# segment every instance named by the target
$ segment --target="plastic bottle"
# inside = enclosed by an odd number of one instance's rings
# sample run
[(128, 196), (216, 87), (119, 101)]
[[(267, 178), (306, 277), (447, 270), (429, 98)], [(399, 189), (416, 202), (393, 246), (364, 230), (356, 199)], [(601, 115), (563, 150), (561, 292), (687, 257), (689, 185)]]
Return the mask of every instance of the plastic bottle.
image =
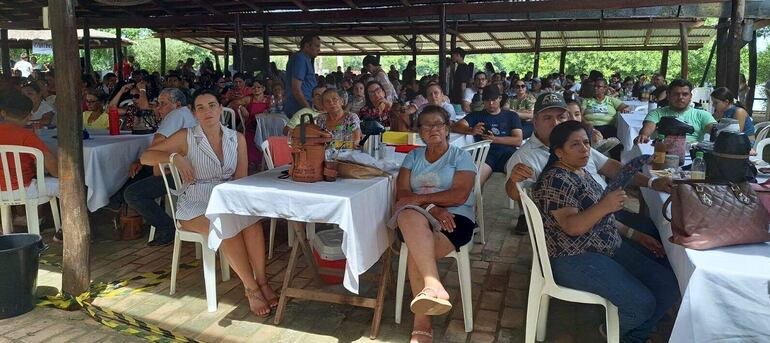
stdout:
[(118, 108), (113, 106), (108, 109), (109, 131), (110, 135), (119, 135), (120, 133), (120, 120), (119, 115)]
[(654, 149), (654, 153), (653, 164), (652, 166), (653, 170), (660, 170), (665, 169), (666, 156), (666, 152), (667, 148), (664, 142), (664, 135), (659, 135), (655, 142)]
[(696, 157), (693, 161), (691, 169), (691, 179), (696, 180), (705, 180), (706, 176), (706, 165), (705, 161), (703, 157), (703, 152), (701, 151), (696, 152)]

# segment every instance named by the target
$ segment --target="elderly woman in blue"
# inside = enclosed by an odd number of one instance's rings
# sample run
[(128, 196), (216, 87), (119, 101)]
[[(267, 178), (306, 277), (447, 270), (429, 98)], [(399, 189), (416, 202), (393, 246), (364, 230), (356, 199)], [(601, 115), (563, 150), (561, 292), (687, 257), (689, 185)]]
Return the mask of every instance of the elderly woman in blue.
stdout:
[(441, 282), (438, 274), (436, 260), (466, 244), (472, 239), (475, 222), (474, 206), (475, 200), (472, 190), (474, 185), (476, 169), (469, 153), (448, 143), (450, 119), (448, 113), (440, 107), (431, 105), (424, 108), (418, 117), (419, 133), (426, 146), (411, 151), (404, 160), (397, 179), (397, 222), (401, 238), (409, 249), (407, 270), (414, 299), (409, 307), (415, 314), (411, 342), (432, 342), (432, 330), (431, 315), (439, 315), (450, 311), (449, 295)]
[[(216, 184), (247, 176), (248, 168), (248, 158), (246, 141), (242, 134), (221, 125), (220, 121), (222, 110), (218, 94), (210, 90), (201, 90), (194, 96), (194, 113), (199, 123), (198, 126), (181, 130), (148, 149), (141, 155), (141, 162), (145, 165), (156, 166), (160, 163), (171, 162), (176, 166), (184, 185), (178, 198), (176, 216), (180, 224), (180, 229), (198, 233), (206, 237), (209, 232), (210, 222), (204, 215), (212, 190)], [(272, 308), (277, 306), (278, 297), (268, 284), (265, 269), (265, 251), (264, 236), (261, 224), (257, 222), (243, 230), (233, 237), (225, 239), (222, 243), (222, 252), (243, 283), (251, 312), (260, 317), (268, 317)]]

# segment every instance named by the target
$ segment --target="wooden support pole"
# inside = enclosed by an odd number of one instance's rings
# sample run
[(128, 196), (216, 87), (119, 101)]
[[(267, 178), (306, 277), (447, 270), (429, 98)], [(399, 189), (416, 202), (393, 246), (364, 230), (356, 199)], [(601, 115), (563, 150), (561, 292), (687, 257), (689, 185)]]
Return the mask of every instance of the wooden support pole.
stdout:
[(718, 41), (716, 39), (713, 44), (706, 64), (705, 67), (704, 73), (699, 84), (700, 87), (704, 87), (708, 76), (709, 70), (711, 66), (715, 53), (717, 46)]
[(116, 53), (116, 57), (117, 63), (116, 61), (118, 81), (124, 81), (123, 68), (123, 56), (122, 43), (121, 28), (117, 27), (116, 30), (116, 38), (115, 45)]
[(230, 62), (229, 64), (230, 56), (230, 44), (229, 37), (225, 37), (224, 58), (224, 69), (223, 74), (226, 74), (229, 70)]
[[(221, 72), (221, 65), (219, 60), (219, 56), (216, 54), (212, 52), (212, 54), (214, 58), (215, 65), (215, 69), (217, 72)], [(216, 81), (215, 79), (214, 81)]]
[(91, 57), (90, 40), (91, 42), (90, 36), (90, 32), (88, 20), (84, 18), (83, 25), (83, 32), (84, 62), (85, 72), (91, 75), (92, 71)]
[(665, 79), (666, 79), (667, 75), (669, 56), (669, 50), (667, 49), (663, 50), (661, 58), (660, 73), (661, 76)]
[(417, 38), (416, 34), (413, 34), (412, 36), (412, 40), (411, 40), (413, 43), (411, 47), (412, 60), (412, 62), (413, 60), (416, 67), (417, 57), (417, 44), (416, 42)]
[(235, 30), (236, 35), (237, 57), (237, 72), (243, 72), (243, 67), (244, 63), (243, 58), (243, 45), (242, 28), (241, 24), (240, 15), (236, 14)]
[(263, 33), (262, 37), (263, 43), (264, 62), (262, 79), (264, 80), (270, 72), (270, 45), (269, 40), (270, 38), (268, 25), (263, 25)]
[(86, 187), (84, 183), (83, 150), (82, 132), (83, 120), (81, 108), (82, 88), (75, 17), (75, 0), (49, 0), (49, 10), (57, 14), (50, 17), (54, 56), (57, 70), (55, 78), (57, 93), (58, 139), (59, 149), (58, 160), (62, 232), (64, 236), (63, 249), (62, 287), (64, 293), (76, 296), (88, 290), (90, 282), (90, 229), (86, 199)]
[(566, 50), (562, 50), (560, 54), (559, 71), (560, 74), (565, 73), (566, 58), (567, 54), (567, 50), (565, 49)]
[(165, 76), (166, 75), (167, 67), (167, 59), (166, 40), (165, 35), (161, 32), (160, 39), (160, 69), (161, 75)]
[(731, 17), (730, 28), (728, 38), (728, 46), (725, 67), (725, 86), (734, 94), (738, 94), (739, 88), (740, 58), (740, 51), (743, 44), (742, 37), (742, 31), (745, 8), (745, 0), (732, 0)]
[(716, 76), (716, 87), (723, 87), (726, 85), (725, 80), (726, 80), (725, 73), (725, 64), (727, 47), (728, 31), (728, 23), (727, 18), (720, 18), (717, 28), (716, 43), (717, 47), (716, 54), (716, 68), (715, 72)]
[(689, 55), (688, 38), (688, 34), (687, 27), (682, 23), (680, 23), (680, 34), (681, 56), (681, 79), (687, 80), (689, 77)]
[(754, 114), (753, 113), (753, 107), (757, 81), (757, 34), (755, 30), (752, 36), (752, 40), (748, 43), (749, 47), (749, 71), (748, 80), (747, 80), (749, 89), (746, 97), (746, 101), (745, 108), (750, 115)]
[(10, 52), (9, 43), (8, 33), (8, 29), (0, 29), (0, 58), (2, 58), (2, 66), (3, 74), (7, 76), (11, 76)]
[(539, 74), (540, 55), (541, 41), (541, 31), (538, 30), (537, 32), (536, 30), (535, 47), (534, 63), (533, 70), (533, 78), (537, 78)]
[(446, 13), (446, 8), (443, 3), (440, 7), (440, 26), (439, 49), (439, 80), (442, 88), (444, 92), (444, 94), (448, 94), (448, 81), (446, 78), (447, 74), (446, 55), (446, 36), (447, 32)]

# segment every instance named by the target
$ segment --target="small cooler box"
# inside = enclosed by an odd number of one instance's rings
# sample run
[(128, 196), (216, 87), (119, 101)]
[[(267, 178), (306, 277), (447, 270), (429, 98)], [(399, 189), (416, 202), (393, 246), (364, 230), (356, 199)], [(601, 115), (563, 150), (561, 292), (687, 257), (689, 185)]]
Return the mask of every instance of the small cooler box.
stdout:
[(312, 243), (313, 249), (313, 255), (315, 260), (319, 267), (319, 273), (322, 280), (329, 284), (340, 284), (343, 282), (346, 259), (341, 247), (343, 235), (343, 230), (336, 228), (334, 229), (317, 232)]

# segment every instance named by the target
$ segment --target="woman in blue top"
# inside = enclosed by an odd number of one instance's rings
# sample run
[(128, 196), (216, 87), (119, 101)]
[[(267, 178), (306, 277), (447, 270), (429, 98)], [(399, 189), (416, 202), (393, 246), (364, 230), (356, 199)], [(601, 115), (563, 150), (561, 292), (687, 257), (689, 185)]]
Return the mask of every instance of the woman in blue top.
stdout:
[(755, 135), (753, 120), (745, 109), (734, 104), (734, 96), (728, 88), (724, 87), (721, 87), (714, 90), (711, 94), (711, 100), (714, 107), (714, 111), (713, 115), (715, 119), (719, 120), (723, 118), (737, 119), (740, 127), (740, 132), (748, 136)]
[(469, 153), (448, 143), (449, 127), (450, 123), (448, 113), (440, 107), (429, 104), (418, 116), (419, 134), (427, 146), (412, 150), (403, 161), (397, 180), (397, 210), (409, 205), (417, 206), (427, 211), (428, 215), (416, 209), (403, 209), (397, 213), (397, 222), (401, 237), (409, 249), (407, 270), (414, 299), (410, 306), (415, 315), (411, 342), (432, 342), (431, 315), (439, 315), (450, 311), (449, 295), (439, 279), (436, 260), (466, 244), (472, 239), (475, 222), (474, 206), (475, 200), (473, 191), (476, 169)]
[(549, 163), (541, 174), (532, 193), (533, 199), (542, 213), (545, 237), (553, 274), (556, 283), (562, 286), (594, 293), (608, 299), (619, 308), (621, 342), (644, 342), (657, 323), (678, 298), (677, 281), (671, 269), (648, 257), (621, 238), (617, 230), (621, 225), (612, 214), (622, 209), (626, 196), (622, 188), (603, 195), (603, 189), (584, 168), (589, 160), (591, 147), (587, 131), (580, 122), (568, 121), (555, 126), (550, 136), (550, 156)]

